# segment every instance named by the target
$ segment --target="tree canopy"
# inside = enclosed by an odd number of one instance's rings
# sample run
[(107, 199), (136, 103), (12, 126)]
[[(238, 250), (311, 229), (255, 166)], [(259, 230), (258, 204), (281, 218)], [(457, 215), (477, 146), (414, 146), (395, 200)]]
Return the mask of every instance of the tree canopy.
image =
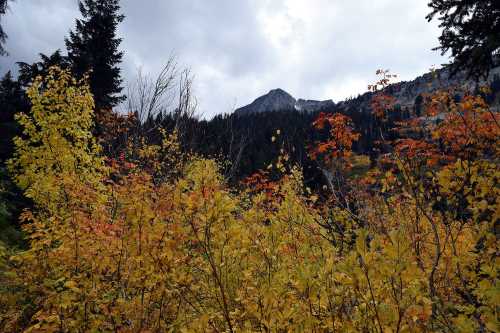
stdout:
[[(4, 44), (6, 40), (7, 36), (6, 32), (4, 31), (0, 21), (0, 55), (6, 55), (7, 53), (5, 49), (4, 48)], [(0, 0), (0, 20), (4, 14), (6, 13), (8, 4), (8, 0)]]
[(119, 0), (85, 0), (78, 3), (83, 18), (76, 20), (75, 30), (70, 32), (70, 36), (65, 40), (68, 52), (68, 58), (72, 66), (73, 73), (79, 78), (88, 73), (90, 87), (93, 94), (97, 110), (110, 109), (123, 100), (124, 96), (120, 95), (122, 89), (121, 85), (122, 81), (120, 74), (121, 70), (119, 66), (122, 60), (123, 52), (117, 50), (122, 40), (116, 36), (118, 24), (123, 21), (124, 16), (118, 13), (120, 9)]
[(487, 76), (500, 53), (500, 0), (430, 0), (429, 7), (433, 10), (426, 16), (429, 21), (437, 17), (443, 30), (439, 38), (440, 46), (435, 48), (445, 54), (450, 51), (454, 62), (450, 65), (453, 75), (462, 70), (466, 71), (469, 77), (479, 78)]

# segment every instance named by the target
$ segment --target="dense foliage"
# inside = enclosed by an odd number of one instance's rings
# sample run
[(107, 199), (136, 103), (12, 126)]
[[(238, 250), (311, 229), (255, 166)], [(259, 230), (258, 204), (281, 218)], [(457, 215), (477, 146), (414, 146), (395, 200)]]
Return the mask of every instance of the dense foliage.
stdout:
[[(498, 110), (500, 79), (496, 77), (487, 88), (456, 83), (436, 91), (418, 93), (413, 106), (397, 104), (398, 85), (388, 85), (393, 75), (386, 70), (376, 71), (380, 78), (365, 94), (314, 113), (289, 111), (244, 115), (219, 115), (208, 121), (192, 117), (193, 104), (189, 71), (181, 72), (179, 82), (168, 64), (155, 82), (141, 76), (127, 116), (111, 111), (122, 100), (117, 28), (122, 19), (118, 0), (86, 0), (79, 2), (82, 16), (67, 41), (68, 57), (59, 50), (32, 64), (21, 63), (17, 80), (8, 72), (0, 82), (0, 332), (496, 332), (500, 332), (499, 256), (500, 218), (500, 116)], [(498, 50), (498, 5), (496, 1), (434, 1), (429, 19), (438, 15), (443, 27), (442, 50), (452, 49), (457, 68), (469, 70), (473, 75), (486, 73)], [(162, 102), (173, 83), (179, 84), (178, 103), (170, 111)], [(5, 37), (0, 25), (0, 55)], [(0, 15), (4, 13), (7, 1), (0, 0)]]
[[(426, 98), (424, 116), (400, 123), (400, 136), (384, 143), (394, 148), (376, 162), (376, 166), (353, 177), (348, 171), (354, 167), (351, 146), (358, 139), (345, 115), (321, 115), (314, 124), (331, 130), (332, 136), (323, 137), (310, 149), (326, 172), (344, 173), (344, 184), (325, 189), (321, 197), (303, 185), (302, 171), (291, 163), (284, 146), (273, 164), (247, 181), (240, 190), (228, 186), (221, 172), (225, 164), (182, 152), (175, 132), (170, 135), (163, 131), (162, 142), (130, 146), (118, 159), (105, 158), (91, 133), (93, 102), (88, 85), (72, 79), (68, 72), (54, 67), (44, 79), (38, 79), (29, 90), (31, 113), (17, 116), (24, 134), (16, 140), (16, 152), (9, 165), (17, 183), (34, 202), (34, 207), (23, 213), (23, 228), (29, 240), (29, 249), (12, 253), (2, 246), (0, 266), (0, 323), (2, 332), (139, 331), (170, 331), (227, 332), (247, 331), (458, 332), (499, 332), (498, 228), (499, 214), (499, 118), (480, 97), (469, 95), (457, 102), (447, 91)], [(283, 133), (278, 129), (270, 139), (276, 142)], [(266, 176), (270, 172), (281, 175), (272, 179)]]

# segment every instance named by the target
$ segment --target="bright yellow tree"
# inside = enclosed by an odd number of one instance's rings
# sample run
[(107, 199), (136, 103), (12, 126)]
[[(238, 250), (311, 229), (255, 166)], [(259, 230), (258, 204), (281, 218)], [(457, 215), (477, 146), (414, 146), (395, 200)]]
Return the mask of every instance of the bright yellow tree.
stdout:
[(100, 174), (103, 166), (103, 159), (99, 157), (99, 148), (92, 136), (94, 102), (88, 86), (84, 80), (78, 82), (73, 78), (68, 70), (62, 70), (57, 67), (52, 67), (45, 78), (37, 77), (27, 92), (32, 106), (30, 113), (20, 113), (16, 115), (16, 119), (23, 129), (22, 136), (16, 137), (14, 141), (16, 149), (14, 156), (8, 163), (9, 169), (18, 185), (25, 191), (25, 195), (33, 200), (38, 207), (50, 208), (64, 200), (64, 187), (61, 187), (61, 182), (75, 178), (83, 182), (91, 182), (95, 183), (101, 178)]

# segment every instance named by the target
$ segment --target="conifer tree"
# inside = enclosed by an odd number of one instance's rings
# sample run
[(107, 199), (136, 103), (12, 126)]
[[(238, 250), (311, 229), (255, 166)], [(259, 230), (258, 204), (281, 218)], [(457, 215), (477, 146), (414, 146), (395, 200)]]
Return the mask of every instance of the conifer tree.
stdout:
[(490, 70), (495, 64), (496, 59), (500, 54), (500, 0), (431, 0), (428, 5), (433, 11), (426, 17), (430, 21), (437, 16), (443, 31), (439, 38), (440, 46), (435, 50), (441, 50), (443, 55), (450, 51), (453, 59), (451, 66), (452, 74), (456, 74), (458, 71), (465, 70), (468, 76), (476, 78), (487, 76)]
[(70, 37), (66, 39), (66, 45), (73, 72), (78, 78), (89, 72), (89, 82), (94, 98), (97, 111), (108, 110), (115, 106), (126, 97), (120, 95), (122, 90), (119, 64), (122, 60), (123, 52), (117, 50), (122, 40), (116, 36), (118, 24), (123, 21), (124, 16), (118, 13), (120, 9), (119, 0), (84, 0), (79, 2), (80, 11), (83, 18), (76, 20), (75, 30), (70, 32)]
[[(7, 53), (3, 46), (6, 40), (7, 36), (7, 35), (3, 29), (2, 25), (0, 23), (0, 55), (7, 55)], [(7, 10), (8, 0), (0, 0), (0, 17), (5, 14)]]
[(14, 119), (14, 115), (19, 112), (26, 112), (29, 108), (29, 104), (24, 91), (20, 83), (13, 78), (11, 71), (8, 71), (0, 80), (0, 143), (0, 169), (3, 162), (10, 157), (13, 151), (13, 147), (12, 140), (14, 136), (20, 134), (18, 126)]
[(44, 77), (48, 75), (49, 69), (54, 66), (56, 66), (62, 69), (68, 69), (70, 65), (67, 57), (62, 54), (60, 49), (59, 49), (49, 55), (43, 53), (39, 53), (40, 61), (32, 63), (21, 62), (17, 62), (19, 69), (19, 73), (18, 80), (21, 85), (26, 88), (30, 86), (33, 80), (38, 76)]

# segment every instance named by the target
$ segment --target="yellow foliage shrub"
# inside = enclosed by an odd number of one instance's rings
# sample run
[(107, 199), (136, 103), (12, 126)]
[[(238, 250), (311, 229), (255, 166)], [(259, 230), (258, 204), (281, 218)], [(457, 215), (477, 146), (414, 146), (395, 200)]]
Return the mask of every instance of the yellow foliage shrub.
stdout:
[[(498, 249), (497, 232), (499, 216), (498, 165), (490, 160), (458, 161), (432, 174), (431, 179), (441, 197), (431, 202), (422, 182), (414, 177), (399, 191), (392, 191), (389, 183), (386, 193), (359, 197), (363, 204), (357, 216), (337, 206), (326, 215), (304, 188), (300, 170), (295, 167), (277, 183), (260, 193), (235, 192), (226, 185), (215, 161), (191, 157), (176, 175), (160, 172), (165, 181), (157, 181), (161, 166), (152, 162), (143, 169), (133, 167), (119, 177), (110, 177), (90, 133), (92, 101), (85, 85), (78, 84), (65, 72), (53, 69), (48, 78), (37, 80), (29, 92), (33, 105), (32, 114), (17, 117), (25, 129), (25, 138), (16, 140), (17, 153), (10, 165), (18, 183), (36, 203), (35, 210), (24, 213), (25, 229), (29, 236), (30, 248), (3, 261), (9, 275), (0, 275), (7, 288), (0, 289), (0, 329), (5, 332), (309, 332), (449, 332), (498, 331)], [(462, 215), (438, 205), (444, 197), (448, 206), (462, 205), (462, 198), (472, 208)], [(141, 150), (139, 156), (157, 156), (160, 147)], [(174, 137), (164, 147), (179, 151)]]

